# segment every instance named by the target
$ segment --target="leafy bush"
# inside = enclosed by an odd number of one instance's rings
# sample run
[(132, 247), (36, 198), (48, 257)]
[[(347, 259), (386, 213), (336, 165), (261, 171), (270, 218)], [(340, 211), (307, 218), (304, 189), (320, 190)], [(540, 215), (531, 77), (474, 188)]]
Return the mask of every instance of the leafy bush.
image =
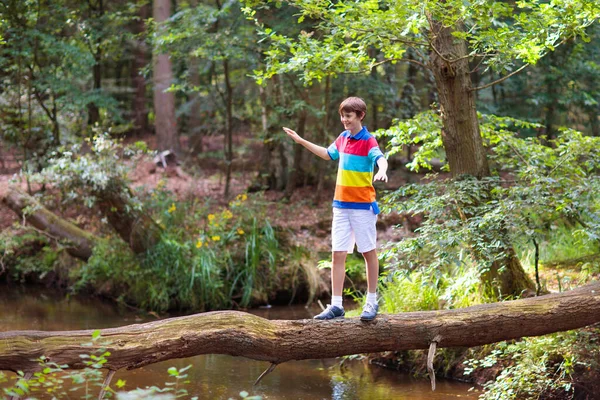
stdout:
[[(535, 138), (520, 138), (514, 134), (521, 129), (540, 128), (536, 124), (488, 115), (480, 117), (482, 132), (490, 153), (492, 176), (480, 180), (466, 176), (455, 179), (437, 179), (436, 175), (429, 176), (426, 183), (406, 185), (384, 198), (384, 209), (423, 216), (423, 222), (412, 237), (408, 237), (390, 247), (384, 254), (391, 269), (445, 269), (462, 266), (465, 262), (476, 264), (479, 275), (486, 274), (493, 262), (503, 260), (515, 245), (521, 249), (552, 238), (552, 232), (561, 226), (568, 225), (570, 234), (586, 245), (595, 243), (596, 248), (600, 235), (600, 202), (596, 194), (600, 191), (600, 138), (583, 136), (580, 132), (562, 128), (560, 135), (552, 143), (552, 147), (543, 145)], [(418, 143), (417, 128), (425, 126), (435, 130), (438, 126), (431, 121), (432, 113), (416, 116), (412, 122), (403, 121), (398, 127), (379, 134), (392, 136), (392, 152), (397, 151), (402, 145)], [(412, 169), (422, 168), (439, 151), (423, 145), (416, 154)]]
[(557, 333), (538, 337), (525, 338), (516, 342), (503, 342), (490, 346), (488, 354), (484, 358), (467, 360), (466, 364), (465, 375), (471, 375), (476, 369), (493, 368), (501, 365), (501, 371), (495, 379), (484, 384), (485, 391), (479, 398), (486, 399), (506, 400), (513, 399), (536, 399), (542, 397), (573, 398), (576, 371), (598, 369), (598, 330), (581, 330)]

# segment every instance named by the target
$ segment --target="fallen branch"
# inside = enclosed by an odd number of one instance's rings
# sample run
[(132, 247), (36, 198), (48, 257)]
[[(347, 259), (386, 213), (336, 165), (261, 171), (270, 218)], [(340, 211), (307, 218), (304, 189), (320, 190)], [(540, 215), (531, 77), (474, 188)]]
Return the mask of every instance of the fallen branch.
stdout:
[(96, 237), (92, 234), (81, 229), (67, 220), (58, 216), (47, 209), (43, 206), (34, 198), (18, 187), (12, 186), (1, 201), (22, 218), (43, 233), (53, 239), (63, 240), (68, 242), (67, 252), (73, 256), (85, 260), (91, 257), (93, 248), (100, 239)]
[(269, 320), (246, 313), (234, 311), (211, 312), (122, 327), (100, 330), (104, 342), (91, 347), (81, 345), (92, 337), (93, 330), (48, 332), (40, 331), (18, 331), (0, 332), (0, 370), (33, 372), (40, 368), (36, 360), (43, 355), (53, 362), (75, 368), (86, 367), (79, 355), (88, 354), (99, 348), (106, 348), (111, 354), (104, 367), (111, 370), (132, 369), (170, 359), (189, 357), (202, 354), (225, 354), (280, 364), (290, 360), (319, 359), (354, 354), (429, 348), (431, 342), (439, 335), (438, 347), (474, 346), (523, 337), (541, 335), (578, 328), (600, 322), (600, 281), (570, 291), (532, 298), (475, 306), (462, 309), (381, 315), (368, 324), (356, 318), (334, 321), (299, 320), (295, 321)]

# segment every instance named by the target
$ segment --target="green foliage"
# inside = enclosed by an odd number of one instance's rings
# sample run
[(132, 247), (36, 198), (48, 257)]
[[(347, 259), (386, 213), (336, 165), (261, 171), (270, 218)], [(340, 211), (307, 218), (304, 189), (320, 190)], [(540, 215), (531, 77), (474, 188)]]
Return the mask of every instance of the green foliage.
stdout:
[[(247, 16), (255, 20), (265, 38), (269, 39), (271, 47), (267, 52), (267, 69), (257, 74), (259, 81), (277, 74), (298, 71), (306, 82), (320, 80), (328, 74), (366, 71), (382, 61), (394, 62), (404, 59), (408, 47), (414, 47), (427, 62), (426, 55), (433, 52), (431, 38), (434, 30), (430, 21), (434, 21), (452, 29), (455, 37), (468, 43), (471, 57), (483, 57), (482, 62), (497, 71), (514, 70), (514, 63), (517, 59), (526, 64), (534, 64), (544, 55), (569, 38), (576, 37), (588, 40), (585, 29), (600, 17), (600, 6), (595, 2), (585, 0), (577, 1), (554, 1), (550, 4), (536, 0), (525, 0), (510, 4), (498, 1), (479, 1), (467, 4), (459, 0), (441, 2), (437, 1), (356, 1), (324, 2), (319, 0), (286, 2), (298, 8), (298, 24), (309, 18), (321, 22), (310, 32), (303, 31), (293, 39), (276, 31), (257, 18), (255, 10), (258, 4), (265, 6), (280, 2), (262, 1), (248, 1)], [(377, 49), (377, 57), (370, 51), (371, 47)]]
[[(185, 386), (190, 383), (188, 372), (192, 365), (182, 368), (170, 367), (166, 370), (169, 378), (162, 388), (155, 386), (127, 391), (119, 391), (126, 385), (126, 381), (120, 379), (115, 383), (116, 389), (109, 386), (104, 387), (104, 373), (103, 368), (112, 354), (103, 347), (110, 344), (97, 329), (92, 335), (91, 341), (81, 345), (96, 348), (92, 353), (79, 355), (85, 366), (82, 370), (68, 370), (68, 366), (55, 363), (43, 356), (38, 359), (39, 371), (34, 373), (32, 377), (27, 379), (22, 371), (18, 372), (14, 383), (10, 386), (3, 388), (0, 394), (0, 400), (4, 400), (13, 397), (27, 397), (28, 399), (43, 398), (50, 396), (54, 399), (70, 399), (75, 395), (79, 398), (87, 399), (98, 398), (98, 393), (102, 389), (106, 390), (102, 398), (110, 398), (115, 395), (118, 400), (149, 399), (161, 400), (181, 398), (197, 399), (197, 396), (191, 396)], [(250, 396), (248, 392), (243, 391), (239, 393), (240, 398), (250, 400), (261, 400), (261, 396)], [(0, 384), (12, 381), (0, 370)], [(65, 387), (66, 382), (70, 383)]]
[(241, 307), (267, 302), (276, 281), (275, 265), (282, 255), (278, 236), (266, 218), (259, 217), (258, 208), (248, 207), (247, 195), (240, 195), (219, 213), (209, 213), (207, 205), (175, 201), (160, 183), (158, 188), (148, 193), (145, 206), (165, 230), (160, 242), (143, 255), (135, 256), (126, 244), (116, 237), (110, 237), (96, 245), (92, 257), (82, 267), (74, 271), (71, 277), (76, 282), (72, 289), (77, 292), (88, 286), (110, 288), (117, 293), (121, 301), (133, 303), (145, 309), (164, 311), (172, 309), (203, 310), (229, 308), (233, 302)]
[[(47, 166), (41, 173), (33, 176), (33, 180), (43, 183), (52, 183), (63, 191), (65, 201), (75, 201), (82, 202), (88, 207), (92, 207), (95, 203), (97, 193), (104, 190), (112, 189), (123, 191), (123, 197), (127, 199), (136, 207), (141, 207), (141, 203), (128, 191), (127, 184), (129, 180), (128, 175), (132, 163), (126, 163), (127, 160), (137, 161), (145, 152), (146, 147), (136, 143), (130, 146), (123, 146), (120, 140), (111, 138), (109, 129), (108, 132), (98, 133), (91, 138), (85, 138), (84, 143), (74, 144), (52, 153)], [(89, 152), (83, 152), (83, 148), (89, 146)]]
[[(505, 251), (513, 245), (530, 246), (533, 239), (545, 240), (553, 230), (565, 223), (571, 225), (570, 233), (585, 245), (597, 242), (600, 234), (600, 204), (595, 194), (600, 188), (597, 172), (600, 167), (600, 140), (565, 128), (553, 142), (553, 147), (544, 146), (535, 138), (518, 138), (514, 132), (519, 129), (531, 128), (534, 124), (509, 118), (502, 118), (488, 115), (482, 117), (481, 131), (489, 149), (493, 176), (480, 180), (467, 177), (454, 180), (431, 179), (428, 183), (406, 185), (385, 198), (385, 209), (424, 216), (423, 222), (412, 237), (405, 238), (387, 252), (386, 256), (392, 259), (397, 267), (410, 269), (459, 267), (469, 262), (475, 262), (480, 273), (487, 272), (492, 262), (501, 260), (507, 255)], [(393, 145), (399, 146), (413, 139), (404, 130), (399, 130)]]
[[(102, 369), (108, 360), (111, 353), (103, 347), (110, 344), (100, 335), (100, 331), (95, 331), (92, 335), (90, 342), (81, 344), (83, 346), (96, 348), (92, 353), (79, 355), (86, 368), (79, 370), (67, 371), (68, 365), (60, 365), (43, 356), (38, 359), (39, 369), (30, 379), (26, 379), (24, 373), (19, 371), (13, 386), (3, 388), (4, 395), (22, 397), (33, 398), (37, 395), (48, 395), (56, 399), (70, 398), (73, 392), (77, 393), (79, 398), (90, 399), (98, 397), (96, 393), (103, 386), (104, 376)], [(0, 383), (8, 381), (5, 375), (0, 374)], [(115, 392), (108, 388), (108, 395)], [(64, 382), (69, 382), (67, 391)], [(3, 395), (0, 399), (5, 399)]]
[(483, 94), (477, 106), (482, 112), (500, 115), (509, 115), (513, 117), (543, 123), (546, 127), (522, 132), (527, 135), (542, 134), (549, 138), (554, 138), (558, 126), (576, 126), (580, 129), (595, 136), (600, 135), (600, 127), (598, 122), (600, 91), (600, 82), (598, 78), (600, 70), (600, 24), (594, 24), (585, 30), (592, 40), (588, 43), (569, 41), (544, 57), (527, 73), (519, 74), (502, 83), (501, 92), (495, 89), (491, 100)]
[[(409, 119), (395, 119), (389, 128), (376, 131), (375, 135), (382, 138), (389, 138), (388, 144), (389, 148), (387, 155), (392, 156), (404, 150), (406, 146), (418, 145), (417, 151), (412, 156), (412, 160), (405, 166), (412, 171), (418, 172), (422, 169), (431, 169), (431, 163), (433, 159), (444, 160), (445, 154), (440, 133), (442, 126), (441, 120), (438, 113), (432, 110), (422, 112)], [(443, 168), (447, 171), (448, 167), (446, 163)]]
[(466, 361), (465, 375), (471, 375), (475, 370), (503, 366), (502, 370), (495, 379), (484, 384), (485, 392), (479, 398), (486, 399), (532, 399), (547, 396), (557, 396), (561, 398), (573, 398), (574, 394), (575, 373), (598, 367), (597, 330), (582, 330), (556, 333), (539, 337), (525, 338), (517, 342), (502, 342), (491, 346), (485, 357), (478, 359), (471, 359)]
[(0, 275), (8, 271), (13, 279), (23, 281), (28, 277), (33, 276), (38, 279), (43, 279), (47, 273), (53, 271), (58, 259), (58, 251), (53, 247), (51, 242), (47, 237), (32, 229), (18, 229), (15, 227), (3, 230), (0, 234)]
[(130, 16), (123, 5), (105, 7), (100, 15), (94, 10), (91, 2), (78, 2), (56, 1), (45, 3), (30, 1), (6, 2), (0, 9), (0, 16), (3, 23), (0, 27), (0, 35), (6, 39), (0, 50), (0, 90), (2, 94), (2, 101), (0, 106), (2, 139), (13, 146), (23, 157), (23, 170), (32, 172), (37, 171), (45, 165), (47, 154), (61, 144), (67, 143), (86, 129), (87, 115), (83, 110), (93, 105), (101, 110), (107, 126), (119, 121), (118, 104), (110, 93), (101, 89), (90, 89), (94, 67), (101, 62), (100, 56), (106, 60), (111, 59), (128, 36), (122, 34), (122, 29)]
[(435, 281), (432, 281), (429, 276), (425, 276), (420, 272), (416, 272), (411, 274), (401, 275), (396, 275), (391, 282), (380, 289), (380, 297), (384, 304), (385, 313), (396, 313), (421, 310), (435, 310), (439, 308), (440, 290), (437, 286)]

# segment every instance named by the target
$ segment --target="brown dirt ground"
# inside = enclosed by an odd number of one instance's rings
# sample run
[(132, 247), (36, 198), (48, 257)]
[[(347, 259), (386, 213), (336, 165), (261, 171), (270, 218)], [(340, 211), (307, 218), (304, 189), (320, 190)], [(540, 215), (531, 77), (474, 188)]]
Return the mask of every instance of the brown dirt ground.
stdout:
[[(221, 159), (205, 155), (222, 148), (223, 136), (210, 136), (204, 143), (204, 157), (199, 159), (189, 159), (183, 162), (181, 166), (164, 169), (155, 165), (150, 158), (138, 162), (129, 175), (134, 188), (144, 187), (149, 190), (155, 188), (160, 180), (166, 180), (166, 188), (182, 200), (194, 198), (211, 200), (216, 207), (226, 205), (227, 201), (224, 197), (224, 176)], [(328, 252), (330, 248), (331, 200), (333, 193), (333, 187), (324, 189), (321, 200), (314, 196), (315, 187), (303, 187), (296, 190), (286, 207), (293, 211), (292, 215), (282, 212), (274, 213), (270, 217), (272, 224), (292, 231), (296, 242), (319, 252)], [(243, 156), (238, 156), (234, 164), (234, 171), (231, 182), (231, 198), (245, 192), (255, 175), (260, 143), (253, 142), (249, 135), (239, 135), (234, 138), (234, 147), (242, 145), (248, 149)], [(12, 156), (0, 148), (0, 157), (4, 163), (0, 165), (0, 199), (5, 195), (11, 180), (26, 189), (26, 182), (18, 176), (19, 166)], [(398, 239), (407, 232), (402, 229), (393, 229), (394, 225), (401, 224), (404, 220), (397, 215), (381, 215), (378, 225), (380, 243)], [(0, 203), (0, 232), (17, 221), (17, 216), (5, 206)], [(392, 173), (389, 182), (384, 185), (386, 189), (396, 188), (406, 181), (401, 175)], [(276, 191), (266, 191), (263, 198), (276, 204), (282, 201), (283, 193)], [(146, 141), (149, 148), (155, 148), (154, 136), (126, 139), (125, 143), (140, 140)], [(187, 149), (187, 139), (182, 138), (182, 148)]]

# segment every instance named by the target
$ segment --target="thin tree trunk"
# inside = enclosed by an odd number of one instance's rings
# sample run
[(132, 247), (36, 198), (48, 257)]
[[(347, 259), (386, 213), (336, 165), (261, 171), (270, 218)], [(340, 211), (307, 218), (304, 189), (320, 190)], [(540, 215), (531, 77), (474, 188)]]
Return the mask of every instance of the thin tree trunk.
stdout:
[(589, 115), (592, 136), (599, 137), (600, 137), (600, 124), (598, 120), (598, 118), (600, 114), (600, 107), (594, 111), (590, 112)]
[(261, 107), (261, 117), (263, 142), (261, 159), (257, 174), (248, 190), (251, 191), (267, 190), (275, 187), (277, 181), (273, 167), (273, 157), (276, 146), (274, 138), (273, 127), (269, 126), (269, 118), (272, 111), (269, 101), (269, 95), (276, 91), (279, 84), (279, 77), (275, 76), (269, 83), (271, 86), (271, 92), (268, 87), (259, 87), (259, 95)]
[[(284, 198), (289, 200), (292, 197), (294, 189), (297, 187), (298, 180), (302, 169), (302, 161), (303, 147), (297, 144), (294, 144), (293, 151), (293, 162), (292, 166), (287, 182), (285, 189)], [(301, 137), (304, 137), (306, 129), (307, 111), (305, 110), (301, 110), (299, 118), (297, 132)]]
[[(93, 67), (93, 91), (98, 93), (101, 89), (101, 85), (102, 69), (101, 62), (102, 52), (100, 48), (94, 53), (95, 63)], [(93, 127), (100, 119), (98, 106), (94, 103), (90, 103), (88, 106), (88, 124)]]
[[(173, 92), (165, 92), (170, 86), (173, 79), (172, 63), (168, 54), (159, 53), (154, 55), (153, 81), (154, 83), (154, 109), (158, 151), (171, 150), (180, 156), (180, 149), (175, 112), (175, 97)], [(168, 19), (171, 13), (171, 0), (154, 0), (153, 15), (156, 22), (160, 24)]]
[(225, 84), (226, 94), (225, 92), (226, 100), (226, 130), (224, 148), (226, 167), (226, 171), (225, 190), (224, 195), (226, 199), (229, 197), (230, 191), (231, 175), (232, 171), (233, 155), (232, 145), (233, 137), (233, 91), (230, 80), (229, 62), (226, 58), (223, 62)]
[(600, 281), (570, 291), (520, 300), (480, 305), (461, 309), (395, 314), (391, 315), (381, 314), (371, 323), (361, 322), (357, 317), (336, 321), (297, 320), (268, 320), (244, 312), (232, 311), (212, 312), (116, 328), (101, 329), (101, 339), (91, 347), (81, 343), (89, 342), (94, 330), (54, 332), (32, 331), (16, 331), (0, 332), (0, 370), (34, 372), (42, 368), (37, 361), (42, 356), (60, 365), (66, 364), (70, 368), (83, 368), (87, 365), (81, 356), (103, 348), (111, 353), (103, 367), (110, 370), (132, 369), (167, 360), (195, 356), (201, 354), (226, 354), (279, 364), (291, 360), (320, 359), (355, 354), (428, 348), (434, 340), (438, 347), (470, 347), (528, 336), (535, 336), (579, 328), (600, 322)]
[[(99, 43), (93, 43), (90, 45), (96, 47), (95, 52), (93, 49), (92, 51), (95, 63), (93, 67), (93, 91), (98, 93), (101, 89), (102, 75), (102, 49)], [(96, 28), (100, 28), (98, 19), (102, 17), (104, 13), (104, 7), (103, 0), (98, 0), (96, 5), (94, 7), (91, 2), (88, 2), (90, 9), (90, 16), (91, 22)], [(99, 110), (98, 106), (93, 102), (88, 105), (88, 125), (93, 126), (100, 120)]]
[[(190, 149), (195, 155), (203, 152), (203, 140), (201, 127), (203, 122), (203, 119), (200, 114), (200, 100), (201, 96), (198, 92), (194, 91), (191, 94), (191, 101), (190, 113), (188, 117), (189, 125), (188, 129), (190, 137)], [(200, 58), (192, 56), (189, 61), (190, 77), (190, 82), (193, 87), (199, 88), (201, 85), (200, 70), (199, 72), (200, 64)]]
[[(326, 146), (330, 145), (327, 142), (330, 119), (328, 109), (329, 111), (329, 107), (331, 92), (331, 76), (327, 75), (325, 79), (325, 90), (323, 102), (323, 109), (324, 113), (323, 118), (321, 132), (321, 137), (319, 141), (321, 145)], [(317, 172), (318, 178), (317, 185), (316, 194), (317, 202), (320, 198), (322, 193), (324, 181), (324, 175), (323, 171), (326, 166), (324, 163), (317, 163)]]
[[(133, 118), (133, 131), (134, 135), (142, 135), (150, 132), (148, 116), (148, 111), (146, 91), (146, 81), (141, 72), (148, 62), (148, 51), (145, 42), (139, 39), (134, 42), (133, 55), (131, 69), (131, 78), (134, 89), (132, 104)], [(150, 11), (149, 5), (146, 4), (139, 8), (139, 20), (133, 22), (132, 30), (134, 34), (139, 35), (145, 31), (145, 20), (149, 17)]]

